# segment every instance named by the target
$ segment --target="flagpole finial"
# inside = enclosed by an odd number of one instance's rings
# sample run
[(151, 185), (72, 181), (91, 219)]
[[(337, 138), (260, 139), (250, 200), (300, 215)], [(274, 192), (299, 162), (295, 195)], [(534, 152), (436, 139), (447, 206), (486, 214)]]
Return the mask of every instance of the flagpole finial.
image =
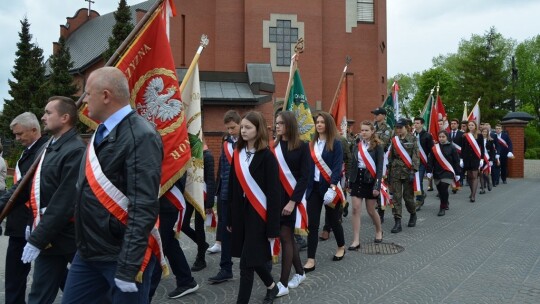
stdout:
[(433, 87), (430, 91), (430, 95), (432, 95), (435, 89), (435, 87)]
[(301, 36), (300, 38), (298, 38), (297, 42), (294, 48), (296, 54), (297, 53), (303, 53), (304, 49), (304, 40)]
[(352, 59), (348, 54), (345, 59), (346, 65), (347, 67), (349, 65), (352, 60)]
[(205, 34), (203, 34), (201, 35), (200, 46), (204, 48), (209, 44), (209, 40), (207, 35)]
[(437, 92), (437, 95), (439, 93), (440, 85), (438, 80), (436, 88)]

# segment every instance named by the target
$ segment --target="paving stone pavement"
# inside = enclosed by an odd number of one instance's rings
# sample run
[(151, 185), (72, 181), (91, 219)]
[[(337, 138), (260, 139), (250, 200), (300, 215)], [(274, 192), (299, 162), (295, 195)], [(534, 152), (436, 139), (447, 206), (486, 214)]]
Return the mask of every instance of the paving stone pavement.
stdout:
[[(476, 204), (468, 201), (468, 189), (463, 189), (456, 194), (450, 194), (450, 209), (444, 217), (437, 217), (438, 203), (435, 192), (429, 192), (424, 207), (418, 213), (418, 222), (415, 228), (404, 227), (402, 233), (391, 235), (390, 230), (393, 225), (391, 215), (387, 213), (384, 225), (384, 242), (393, 242), (404, 247), (404, 251), (395, 255), (369, 255), (356, 252), (347, 252), (345, 258), (339, 262), (330, 261), (336, 249), (335, 238), (319, 243), (316, 271), (309, 273), (307, 280), (299, 287), (291, 290), (289, 295), (279, 299), (274, 303), (540, 303), (540, 205), (537, 200), (540, 195), (540, 178), (509, 179), (508, 184), (499, 186), (483, 195), (478, 194)], [(152, 303), (235, 303), (239, 282), (238, 259), (234, 260), (234, 279), (229, 282), (211, 286), (205, 280), (216, 273), (219, 265), (219, 254), (207, 256), (208, 268), (193, 274), (201, 288), (195, 293), (176, 300), (167, 299), (167, 293), (175, 288), (174, 277), (164, 278)], [(0, 301), (4, 302), (4, 265), (7, 237), (0, 237)], [(371, 242), (374, 237), (374, 230), (365, 210), (363, 210), (361, 238), (363, 243)], [(196, 247), (185, 235), (180, 241), (190, 264), (195, 260)], [(251, 303), (261, 303), (266, 291), (256, 275)], [(352, 239), (350, 214), (344, 221), (347, 247)], [(279, 279), (280, 267), (277, 263), (272, 272), (275, 279)], [(209, 233), (207, 236), (211, 243), (215, 235)], [(305, 250), (301, 255), (302, 260), (307, 259)], [(60, 293), (55, 303), (62, 302)], [(405, 224), (409, 215), (404, 214)]]

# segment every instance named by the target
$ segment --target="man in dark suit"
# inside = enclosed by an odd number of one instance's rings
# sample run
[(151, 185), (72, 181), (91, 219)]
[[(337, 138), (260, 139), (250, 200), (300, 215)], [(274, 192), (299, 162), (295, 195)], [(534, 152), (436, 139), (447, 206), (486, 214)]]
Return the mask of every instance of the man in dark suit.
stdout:
[[(461, 159), (461, 147), (462, 147), (464, 131), (463, 132), (460, 128), (460, 121), (456, 118), (455, 118), (451, 120), (450, 125), (449, 140), (454, 146), (457, 150), (460, 157)], [(457, 193), (458, 189), (453, 187), (452, 192), (453, 194)], [(462, 178), (462, 182), (464, 186), (466, 182), (466, 178)], [(468, 123), (466, 122), (461, 122), (462, 125)]]
[(130, 94), (128, 81), (122, 71), (114, 67), (103, 67), (92, 72), (87, 79), (85, 90), (90, 118), (101, 122), (88, 146), (88, 151), (84, 154), (77, 182), (78, 190), (75, 203), (75, 225), (77, 250), (69, 271), (63, 296), (62, 303), (78, 303), (87, 302), (93, 299), (94, 304), (112, 300), (113, 303), (148, 303), (150, 286), (150, 278), (157, 259), (152, 254), (148, 257), (146, 266), (142, 265), (149, 243), (149, 239), (159, 213), (159, 193), (163, 155), (163, 148), (161, 138), (153, 126), (144, 118), (136, 113), (130, 106)]
[[(25, 303), (25, 298), (28, 272), (29, 273), (32, 265), (22, 263), (21, 258), (26, 242), (25, 233), (27, 224), (31, 218), (30, 211), (26, 205), (30, 195), (30, 185), (28, 185), (19, 195), (14, 203), (14, 206), (7, 218), (5, 235), (9, 237), (9, 241), (6, 254), (5, 279), (5, 303)], [(37, 118), (32, 112), (26, 112), (19, 115), (11, 122), (10, 127), (17, 141), (25, 147), (25, 149), (17, 163), (14, 178), (14, 184), (0, 199), (0, 210), (2, 210), (13, 193), (18, 186), (17, 182), (21, 180), (41, 151), (42, 147), (48, 138), (41, 136), (41, 128)]]
[(499, 179), (502, 179), (503, 184), (507, 184), (507, 170), (508, 158), (514, 158), (512, 142), (507, 132), (503, 132), (501, 124), (497, 124), (495, 130), (495, 134), (497, 136), (493, 139), (498, 143), (498, 147), (499, 161), (499, 166), (495, 166), (495, 170), (493, 170), (493, 182), (494, 186), (499, 184)]
[(432, 135), (424, 129), (425, 120), (421, 117), (415, 117), (414, 120), (414, 134), (419, 142), (419, 155), (420, 159), (419, 170), (418, 169), (419, 174), (420, 182), (422, 193), (421, 195), (416, 196), (416, 203), (417, 211), (420, 211), (421, 207), (423, 206), (426, 195), (425, 194), (423, 183), (424, 176), (426, 172), (427, 162), (431, 153), (434, 144)]
[(73, 201), (76, 196), (76, 186), (74, 182), (79, 174), (80, 164), (85, 148), (85, 144), (77, 134), (76, 125), (78, 116), (76, 104), (72, 99), (61, 96), (52, 96), (49, 100), (42, 118), (44, 128), (52, 137), (51, 142), (46, 149), (45, 153), (38, 166), (33, 180), (30, 204), (33, 216), (32, 226), (26, 229), (31, 231), (22, 255), (22, 263), (30, 263), (35, 260), (32, 286), (28, 298), (28, 303), (53, 303), (60, 288), (64, 287), (67, 271), (66, 267), (72, 260), (76, 250), (75, 241), (75, 232), (73, 218), (74, 206)]

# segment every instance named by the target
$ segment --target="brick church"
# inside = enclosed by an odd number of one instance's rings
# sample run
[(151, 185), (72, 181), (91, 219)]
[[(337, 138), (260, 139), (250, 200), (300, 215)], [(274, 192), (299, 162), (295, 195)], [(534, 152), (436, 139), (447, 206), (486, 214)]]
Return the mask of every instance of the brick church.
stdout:
[[(349, 90), (348, 117), (357, 121), (372, 119), (371, 110), (383, 102), (387, 93), (387, 41), (386, 0), (229, 0), (225, 1), (207, 0), (192, 1), (186, 0), (175, 0), (178, 15), (171, 19), (170, 41), (179, 79), (182, 79), (199, 45), (201, 35), (206, 33), (211, 41), (200, 57), (199, 63), (203, 112), (203, 128), (206, 140), (214, 155), (218, 156), (223, 129), (222, 116), (227, 109), (236, 109), (242, 114), (253, 109), (263, 112), (270, 126), (273, 122), (274, 114), (283, 102), (288, 81), (290, 60), (297, 39), (303, 37), (305, 48), (298, 65), (311, 109), (329, 111), (347, 56), (352, 58), (346, 78)], [(90, 72), (104, 65), (101, 54), (107, 47), (107, 41), (115, 21), (113, 13), (101, 15), (94, 10), (80, 9), (60, 27), (60, 34), (65, 37), (74, 63), (72, 72), (81, 91)], [(155, 1), (151, 0), (131, 6), (133, 23), (138, 22)]]

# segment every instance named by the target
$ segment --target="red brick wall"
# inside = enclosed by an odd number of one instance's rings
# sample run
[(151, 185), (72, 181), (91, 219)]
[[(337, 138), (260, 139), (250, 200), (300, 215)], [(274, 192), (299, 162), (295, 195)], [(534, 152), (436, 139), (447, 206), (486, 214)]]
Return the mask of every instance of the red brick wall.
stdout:
[(516, 120), (510, 120), (512, 121), (502, 122), (503, 127), (507, 131), (510, 138), (512, 142), (513, 148), (514, 159), (508, 159), (508, 177), (515, 178), (524, 178), (524, 142), (525, 136), (524, 129), (527, 124), (527, 122)]

